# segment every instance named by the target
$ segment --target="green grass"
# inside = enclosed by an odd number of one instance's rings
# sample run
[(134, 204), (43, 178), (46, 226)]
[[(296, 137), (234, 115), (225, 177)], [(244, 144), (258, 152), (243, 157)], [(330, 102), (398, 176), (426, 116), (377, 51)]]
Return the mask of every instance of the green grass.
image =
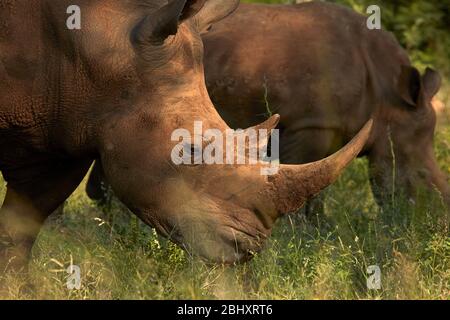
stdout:
[[(31, 279), (37, 291), (32, 295), (22, 295), (25, 282), (16, 278), (7, 277), (6, 282), (7, 292), (1, 296), (5, 299), (27, 298), (50, 299), (231, 299), (400, 299), (406, 298), (431, 299), (450, 299), (450, 242), (448, 224), (439, 199), (428, 199), (420, 206), (413, 208), (398, 202), (395, 209), (382, 214), (374, 203), (367, 180), (366, 160), (357, 160), (345, 173), (337, 183), (328, 189), (325, 203), (326, 215), (312, 224), (294, 216), (279, 221), (265, 250), (249, 263), (234, 267), (209, 267), (193, 259), (173, 244), (159, 237), (150, 229), (129, 216), (125, 208), (115, 201), (108, 210), (100, 210), (85, 196), (82, 185), (68, 201), (65, 215), (50, 221), (42, 231), (34, 248), (31, 266)], [(436, 146), (440, 163), (445, 172), (450, 173), (450, 124), (445, 120), (439, 127)], [(72, 262), (82, 269), (82, 290), (72, 291), (66, 288), (65, 270)], [(382, 290), (368, 291), (366, 285), (366, 268), (376, 263), (382, 270)], [(110, 214), (114, 212), (114, 221), (107, 223)], [(2, 182), (0, 193), (5, 194)]]

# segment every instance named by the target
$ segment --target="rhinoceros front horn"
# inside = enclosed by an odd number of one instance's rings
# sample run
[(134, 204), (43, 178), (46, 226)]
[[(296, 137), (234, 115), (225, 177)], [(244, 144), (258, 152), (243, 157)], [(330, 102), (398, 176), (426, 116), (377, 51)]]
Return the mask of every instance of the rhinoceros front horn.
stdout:
[(373, 121), (369, 120), (355, 138), (339, 151), (333, 155), (325, 159), (315, 162), (302, 165), (281, 165), (278, 175), (270, 176), (269, 180), (271, 187), (271, 191), (277, 211), (281, 214), (293, 212), (301, 208), (308, 199), (316, 195), (322, 190), (337, 180), (340, 175), (353, 159), (357, 157), (366, 143), (370, 135), (372, 127)]

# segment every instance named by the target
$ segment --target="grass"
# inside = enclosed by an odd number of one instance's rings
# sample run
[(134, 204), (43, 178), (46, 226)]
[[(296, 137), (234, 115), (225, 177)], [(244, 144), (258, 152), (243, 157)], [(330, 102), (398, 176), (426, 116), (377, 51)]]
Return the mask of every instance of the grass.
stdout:
[[(22, 289), (26, 283), (16, 278), (6, 278), (6, 290), (0, 298), (7, 299), (237, 299), (450, 299), (450, 242), (448, 224), (439, 199), (425, 199), (420, 206), (412, 207), (397, 200), (395, 208), (382, 213), (374, 202), (368, 183), (366, 160), (357, 160), (345, 173), (337, 183), (328, 189), (325, 204), (326, 216), (312, 223), (295, 216), (287, 217), (279, 221), (266, 249), (249, 263), (231, 268), (223, 267), (209, 267), (189, 256), (173, 244), (159, 237), (150, 229), (131, 217), (120, 203), (115, 202), (106, 210), (99, 209), (85, 196), (82, 185), (68, 201), (65, 214), (47, 223), (36, 243), (31, 264), (31, 277), (36, 289), (33, 295), (22, 295)], [(436, 148), (440, 164), (450, 174), (450, 124), (444, 117), (437, 134)], [(65, 269), (72, 263), (81, 267), (82, 279), (82, 290), (67, 290)], [(366, 284), (366, 270), (369, 265), (378, 265), (382, 272), (382, 290), (368, 290)], [(0, 189), (1, 196), (5, 190), (2, 182)], [(113, 212), (114, 222), (109, 218)]]

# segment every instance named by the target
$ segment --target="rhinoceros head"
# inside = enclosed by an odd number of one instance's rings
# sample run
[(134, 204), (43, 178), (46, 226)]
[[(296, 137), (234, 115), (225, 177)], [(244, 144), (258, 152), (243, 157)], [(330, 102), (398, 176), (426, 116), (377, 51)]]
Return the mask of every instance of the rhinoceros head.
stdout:
[(380, 203), (385, 204), (389, 195), (400, 192), (414, 202), (417, 191), (421, 186), (440, 192), (445, 202), (450, 206), (450, 187), (446, 176), (438, 167), (433, 148), (433, 142), (436, 123), (436, 113), (431, 103), (433, 98), (439, 90), (441, 83), (441, 78), (437, 72), (428, 68), (422, 76), (416, 68), (409, 66), (402, 66), (397, 81), (395, 92), (391, 94), (390, 104), (387, 109), (391, 112), (383, 112), (380, 116), (382, 121), (377, 121), (376, 132), (381, 135), (375, 143), (374, 150), (370, 156), (373, 189)]
[[(107, 54), (118, 50), (118, 58), (122, 53), (125, 57), (116, 61), (109, 55), (111, 62), (120, 65), (110, 69), (109, 80), (118, 82), (117, 91), (110, 101), (113, 106), (108, 113), (103, 114), (99, 131), (99, 153), (106, 178), (119, 198), (140, 218), (159, 232), (185, 248), (213, 262), (231, 263), (248, 259), (253, 251), (258, 251), (269, 234), (275, 221), (280, 215), (300, 208), (306, 200), (333, 182), (347, 165), (359, 152), (366, 141), (371, 127), (370, 122), (349, 145), (330, 158), (311, 164), (295, 166), (281, 166), (275, 175), (261, 175), (264, 163), (250, 164), (208, 164), (204, 162), (188, 164), (178, 164), (173, 161), (174, 148), (173, 133), (180, 128), (194, 134), (196, 123), (201, 123), (204, 131), (212, 128), (218, 132), (226, 132), (229, 128), (216, 111), (206, 89), (202, 62), (204, 50), (198, 33), (208, 28), (209, 24), (225, 16), (235, 9), (238, 1), (224, 0), (194, 1), (177, 0), (144, 14), (146, 7), (135, 18), (135, 23), (129, 27), (129, 46), (106, 50)], [(255, 129), (273, 129), (279, 117), (275, 116)], [(192, 143), (193, 149), (209, 143), (202, 138), (199, 144)], [(129, 17), (123, 17), (127, 22)]]

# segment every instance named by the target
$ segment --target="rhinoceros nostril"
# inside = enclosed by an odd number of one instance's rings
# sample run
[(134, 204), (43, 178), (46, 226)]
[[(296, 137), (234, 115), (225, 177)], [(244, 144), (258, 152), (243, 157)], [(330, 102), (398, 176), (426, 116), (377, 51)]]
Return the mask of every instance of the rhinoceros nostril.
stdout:
[(271, 229), (272, 225), (273, 225), (273, 221), (271, 217), (265, 214), (260, 210), (258, 208), (254, 208), (253, 212), (258, 219), (263, 224), (264, 228), (268, 230)]
[(251, 251), (247, 251), (243, 252), (239, 252), (235, 254), (236, 258), (234, 263), (244, 263), (249, 261), (254, 257), (254, 253)]

